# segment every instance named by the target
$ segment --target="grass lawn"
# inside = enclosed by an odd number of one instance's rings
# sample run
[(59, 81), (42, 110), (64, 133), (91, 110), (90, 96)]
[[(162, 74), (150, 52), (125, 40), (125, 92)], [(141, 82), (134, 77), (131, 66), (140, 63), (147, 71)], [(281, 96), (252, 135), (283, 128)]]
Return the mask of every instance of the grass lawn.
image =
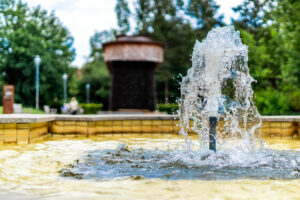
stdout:
[[(36, 113), (36, 112), (35, 108), (25, 107), (23, 107), (23, 112), (27, 114), (46, 114), (45, 113), (44, 111), (39, 109), (38, 113)], [(3, 114), (3, 106), (0, 106), (0, 114)]]

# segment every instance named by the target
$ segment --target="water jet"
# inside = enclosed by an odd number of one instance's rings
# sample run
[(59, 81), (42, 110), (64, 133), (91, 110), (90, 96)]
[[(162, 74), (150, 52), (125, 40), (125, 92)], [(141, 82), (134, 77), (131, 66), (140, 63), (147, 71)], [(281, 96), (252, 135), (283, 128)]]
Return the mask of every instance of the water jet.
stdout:
[[(248, 53), (247, 46), (242, 43), (239, 32), (235, 31), (233, 26), (226, 26), (212, 29), (201, 43), (196, 41), (193, 52), (192, 59), (192, 66), (188, 71), (181, 84), (181, 98), (179, 101), (179, 113), (181, 124), (180, 134), (187, 136), (190, 129), (199, 135), (200, 146), (215, 151), (217, 144), (223, 145), (226, 141), (221, 139), (223, 135), (230, 135), (234, 138), (240, 138), (243, 140), (238, 144), (242, 144), (246, 149), (254, 149), (263, 143), (260, 134), (261, 119), (253, 101), (253, 91), (250, 84), (255, 81), (250, 75), (247, 63), (248, 59)], [(223, 123), (217, 123), (218, 121)]]

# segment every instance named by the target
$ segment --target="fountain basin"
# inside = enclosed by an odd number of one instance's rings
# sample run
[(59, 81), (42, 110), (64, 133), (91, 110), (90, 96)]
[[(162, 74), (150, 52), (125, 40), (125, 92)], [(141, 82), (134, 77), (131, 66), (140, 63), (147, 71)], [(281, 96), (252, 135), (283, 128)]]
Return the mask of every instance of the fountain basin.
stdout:
[[(158, 199), (227, 199), (263, 199), (267, 198), (278, 199), (295, 199), (300, 198), (299, 189), (300, 180), (297, 171), (297, 165), (300, 152), (300, 144), (298, 139), (286, 138), (265, 138), (266, 144), (265, 148), (274, 153), (269, 154), (279, 161), (273, 165), (281, 166), (279, 160), (285, 158), (284, 154), (291, 157), (283, 161), (288, 161), (284, 170), (273, 173), (265, 173), (268, 177), (251, 176), (244, 173), (244, 177), (237, 175), (248, 166), (241, 169), (233, 164), (240, 162), (236, 159), (230, 159), (232, 164), (215, 169), (210, 170), (205, 168), (204, 161), (194, 162), (194, 167), (186, 160), (187, 156), (183, 157), (177, 152), (177, 163), (175, 159), (167, 160), (168, 156), (176, 151), (177, 144), (183, 144), (185, 139), (173, 134), (119, 134), (101, 134), (97, 136), (70, 138), (62, 137), (50, 138), (42, 142), (25, 145), (5, 145), (0, 147), (0, 197), (7, 199), (131, 199), (145, 199), (149, 198)], [(151, 162), (145, 162), (141, 167), (137, 166), (142, 160), (147, 161), (152, 157)], [(197, 145), (197, 137), (192, 135), (192, 141)], [(268, 169), (269, 165), (261, 163), (262, 168)], [(222, 172), (224, 178), (218, 178), (218, 172)], [(216, 161), (228, 160), (223, 156)], [(289, 179), (282, 175), (292, 175)], [(151, 173), (150, 167), (155, 173)], [(203, 175), (199, 176), (199, 170)], [(290, 174), (291, 168), (294, 173)], [(107, 163), (102, 165), (101, 161)]]
[(195, 199), (204, 198), (208, 199), (219, 198), (240, 199), (241, 195), (245, 199), (263, 199), (271, 196), (275, 198), (300, 198), (298, 191), (300, 173), (300, 143), (297, 137), (300, 125), (300, 116), (263, 116), (262, 131), (266, 144), (263, 150), (252, 155), (246, 152), (234, 151), (218, 151), (215, 155), (211, 152), (197, 150), (198, 138), (196, 134), (191, 134), (192, 141), (195, 145), (194, 149), (188, 154), (181, 148), (185, 140), (177, 133), (179, 129), (179, 118), (175, 115), (92, 115), (88, 116), (52, 115), (1, 115), (0, 133), (2, 145), (0, 145), (0, 197), (4, 199), (111, 199), (145, 199), (149, 197), (163, 199)]

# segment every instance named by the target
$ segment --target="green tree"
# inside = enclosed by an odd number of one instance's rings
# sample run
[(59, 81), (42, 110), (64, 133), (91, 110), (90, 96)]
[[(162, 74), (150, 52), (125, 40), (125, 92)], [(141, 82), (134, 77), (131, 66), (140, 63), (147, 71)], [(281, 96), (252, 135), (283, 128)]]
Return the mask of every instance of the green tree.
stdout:
[(128, 4), (126, 0), (117, 0), (117, 3), (115, 7), (115, 11), (117, 16), (118, 24), (120, 31), (119, 29), (119, 34), (125, 34), (130, 30), (130, 26), (129, 19), (131, 13), (128, 7)]
[(156, 74), (158, 101), (161, 102), (175, 102), (179, 95), (179, 75), (186, 73), (187, 69), (190, 65), (190, 56), (192, 51), (193, 45), (196, 40), (196, 36), (192, 27), (188, 20), (177, 13), (183, 9), (183, 1), (176, 1), (168, 0), (164, 1), (154, 0), (139, 0), (136, 9), (137, 16), (136, 17), (138, 26), (137, 28), (138, 34), (146, 35), (150, 36), (153, 40), (161, 42), (165, 44), (164, 57), (164, 61), (157, 70)]
[(213, 0), (189, 0), (188, 3), (186, 11), (187, 15), (191, 17), (196, 20), (197, 28), (197, 35), (199, 39), (203, 39), (211, 29), (215, 26), (220, 26), (225, 24), (221, 21), (223, 20), (223, 15), (217, 16), (217, 12), (220, 6), (216, 4), (217, 3)]
[(5, 72), (4, 83), (15, 84), (15, 101), (23, 104), (32, 106), (34, 105), (35, 83), (35, 68), (34, 59), (37, 54), (41, 57), (40, 72), (40, 101), (41, 105), (46, 104), (50, 104), (55, 100), (62, 98), (62, 73), (68, 72), (70, 64), (74, 57), (74, 49), (72, 48), (73, 40), (68, 31), (53, 13), (49, 14), (44, 10), (39, 7), (33, 8), (29, 8), (26, 4), (21, 1), (9, 0), (0, 0), (0, 7), (0, 73)]
[(138, 33), (142, 35), (147, 35), (149, 31), (151, 31), (152, 25), (153, 11), (153, 7), (151, 4), (151, 0), (137, 0), (137, 5), (135, 9), (136, 10), (136, 14), (135, 19), (137, 23), (136, 29), (136, 33)]
[(292, 113), (296, 113), (300, 114), (300, 22), (300, 1), (280, 0), (278, 3), (277, 7), (271, 11), (271, 15), (269, 16), (273, 19), (272, 28), (272, 33), (274, 38), (277, 42), (276, 50), (277, 56), (276, 62), (280, 71), (280, 76), (278, 77), (280, 90), (284, 93), (285, 97), (289, 100), (286, 102), (289, 106), (289, 111)]
[(244, 0), (243, 3), (234, 8), (233, 7), (233, 11), (239, 14), (239, 19), (233, 21), (234, 26), (239, 29), (243, 29), (255, 35), (255, 38), (258, 39), (257, 35), (260, 30), (261, 27), (265, 24), (268, 19), (268, 14), (271, 9), (274, 5), (274, 0)]
[(249, 46), (249, 62), (248, 62), (251, 74), (258, 82), (254, 86), (256, 97), (257, 106), (262, 114), (300, 114), (300, 84), (299, 79), (300, 75), (299, 60), (300, 60), (299, 43), (300, 36), (299, 32), (300, 28), (299, 22), (300, 18), (300, 5), (299, 1), (282, 0), (277, 2), (278, 4), (269, 8), (263, 15), (265, 17), (260, 21), (261, 25), (254, 21), (254, 25), (248, 24), (246, 30), (241, 29), (241, 35), (244, 43)]
[[(161, 42), (165, 44), (164, 57), (164, 62), (161, 64), (156, 73), (158, 102), (175, 102), (180, 94), (179, 90), (180, 74), (185, 74), (191, 64), (190, 57), (196, 39), (202, 39), (211, 28), (217, 25), (222, 25), (222, 16), (217, 16), (216, 14), (219, 7), (213, 0), (190, 0), (186, 1), (180, 0), (137, 0), (136, 3), (135, 12), (132, 12), (133, 16), (136, 21), (136, 34), (150, 36), (153, 40)], [(118, 7), (128, 8), (127, 4), (122, 4), (126, 1), (122, 1), (117, 4)], [(197, 26), (193, 28), (192, 24), (196, 21)], [(120, 12), (116, 12), (119, 19), (120, 19)]]
[(82, 77), (78, 80), (77, 81), (79, 91), (77, 96), (78, 96), (80, 102), (86, 102), (86, 84), (89, 83), (90, 85), (90, 102), (93, 103), (102, 103), (107, 110), (108, 106), (108, 101), (109, 93), (110, 79), (109, 74), (104, 61), (102, 60), (92, 60), (92, 61), (85, 64), (82, 69)]
[(82, 74), (81, 76), (73, 76), (77, 78), (72, 79), (70, 90), (75, 91), (75, 96), (77, 96), (80, 102), (86, 102), (86, 84), (89, 83), (91, 87), (90, 92), (90, 102), (95, 103), (101, 103), (104, 105), (104, 109), (108, 109), (108, 103), (110, 80), (109, 73), (105, 64), (103, 56), (103, 43), (110, 41), (115, 39), (116, 31), (114, 30), (110, 30), (108, 31), (96, 32), (90, 39), (91, 54), (90, 54), (88, 62), (85, 63), (81, 70)]

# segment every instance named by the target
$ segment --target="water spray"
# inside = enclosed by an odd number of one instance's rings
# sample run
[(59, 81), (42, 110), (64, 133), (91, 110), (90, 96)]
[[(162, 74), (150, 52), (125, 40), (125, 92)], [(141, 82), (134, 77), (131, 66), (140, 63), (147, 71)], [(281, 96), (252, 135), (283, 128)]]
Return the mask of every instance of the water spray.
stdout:
[(242, 43), (239, 32), (235, 31), (233, 26), (226, 26), (212, 29), (201, 43), (196, 41), (193, 51), (192, 60), (192, 66), (188, 71), (181, 84), (181, 98), (179, 102), (179, 111), (181, 126), (180, 133), (187, 136), (190, 128), (199, 135), (200, 148), (208, 148), (216, 152), (216, 147), (223, 144), (222, 135), (230, 135), (235, 139), (242, 139), (247, 148), (252, 149), (262, 140), (261, 137), (255, 137), (255, 134), (260, 131), (261, 121), (260, 116), (253, 102), (253, 91), (250, 84), (255, 81), (250, 75), (247, 63), (248, 59), (248, 51), (247, 46)]

